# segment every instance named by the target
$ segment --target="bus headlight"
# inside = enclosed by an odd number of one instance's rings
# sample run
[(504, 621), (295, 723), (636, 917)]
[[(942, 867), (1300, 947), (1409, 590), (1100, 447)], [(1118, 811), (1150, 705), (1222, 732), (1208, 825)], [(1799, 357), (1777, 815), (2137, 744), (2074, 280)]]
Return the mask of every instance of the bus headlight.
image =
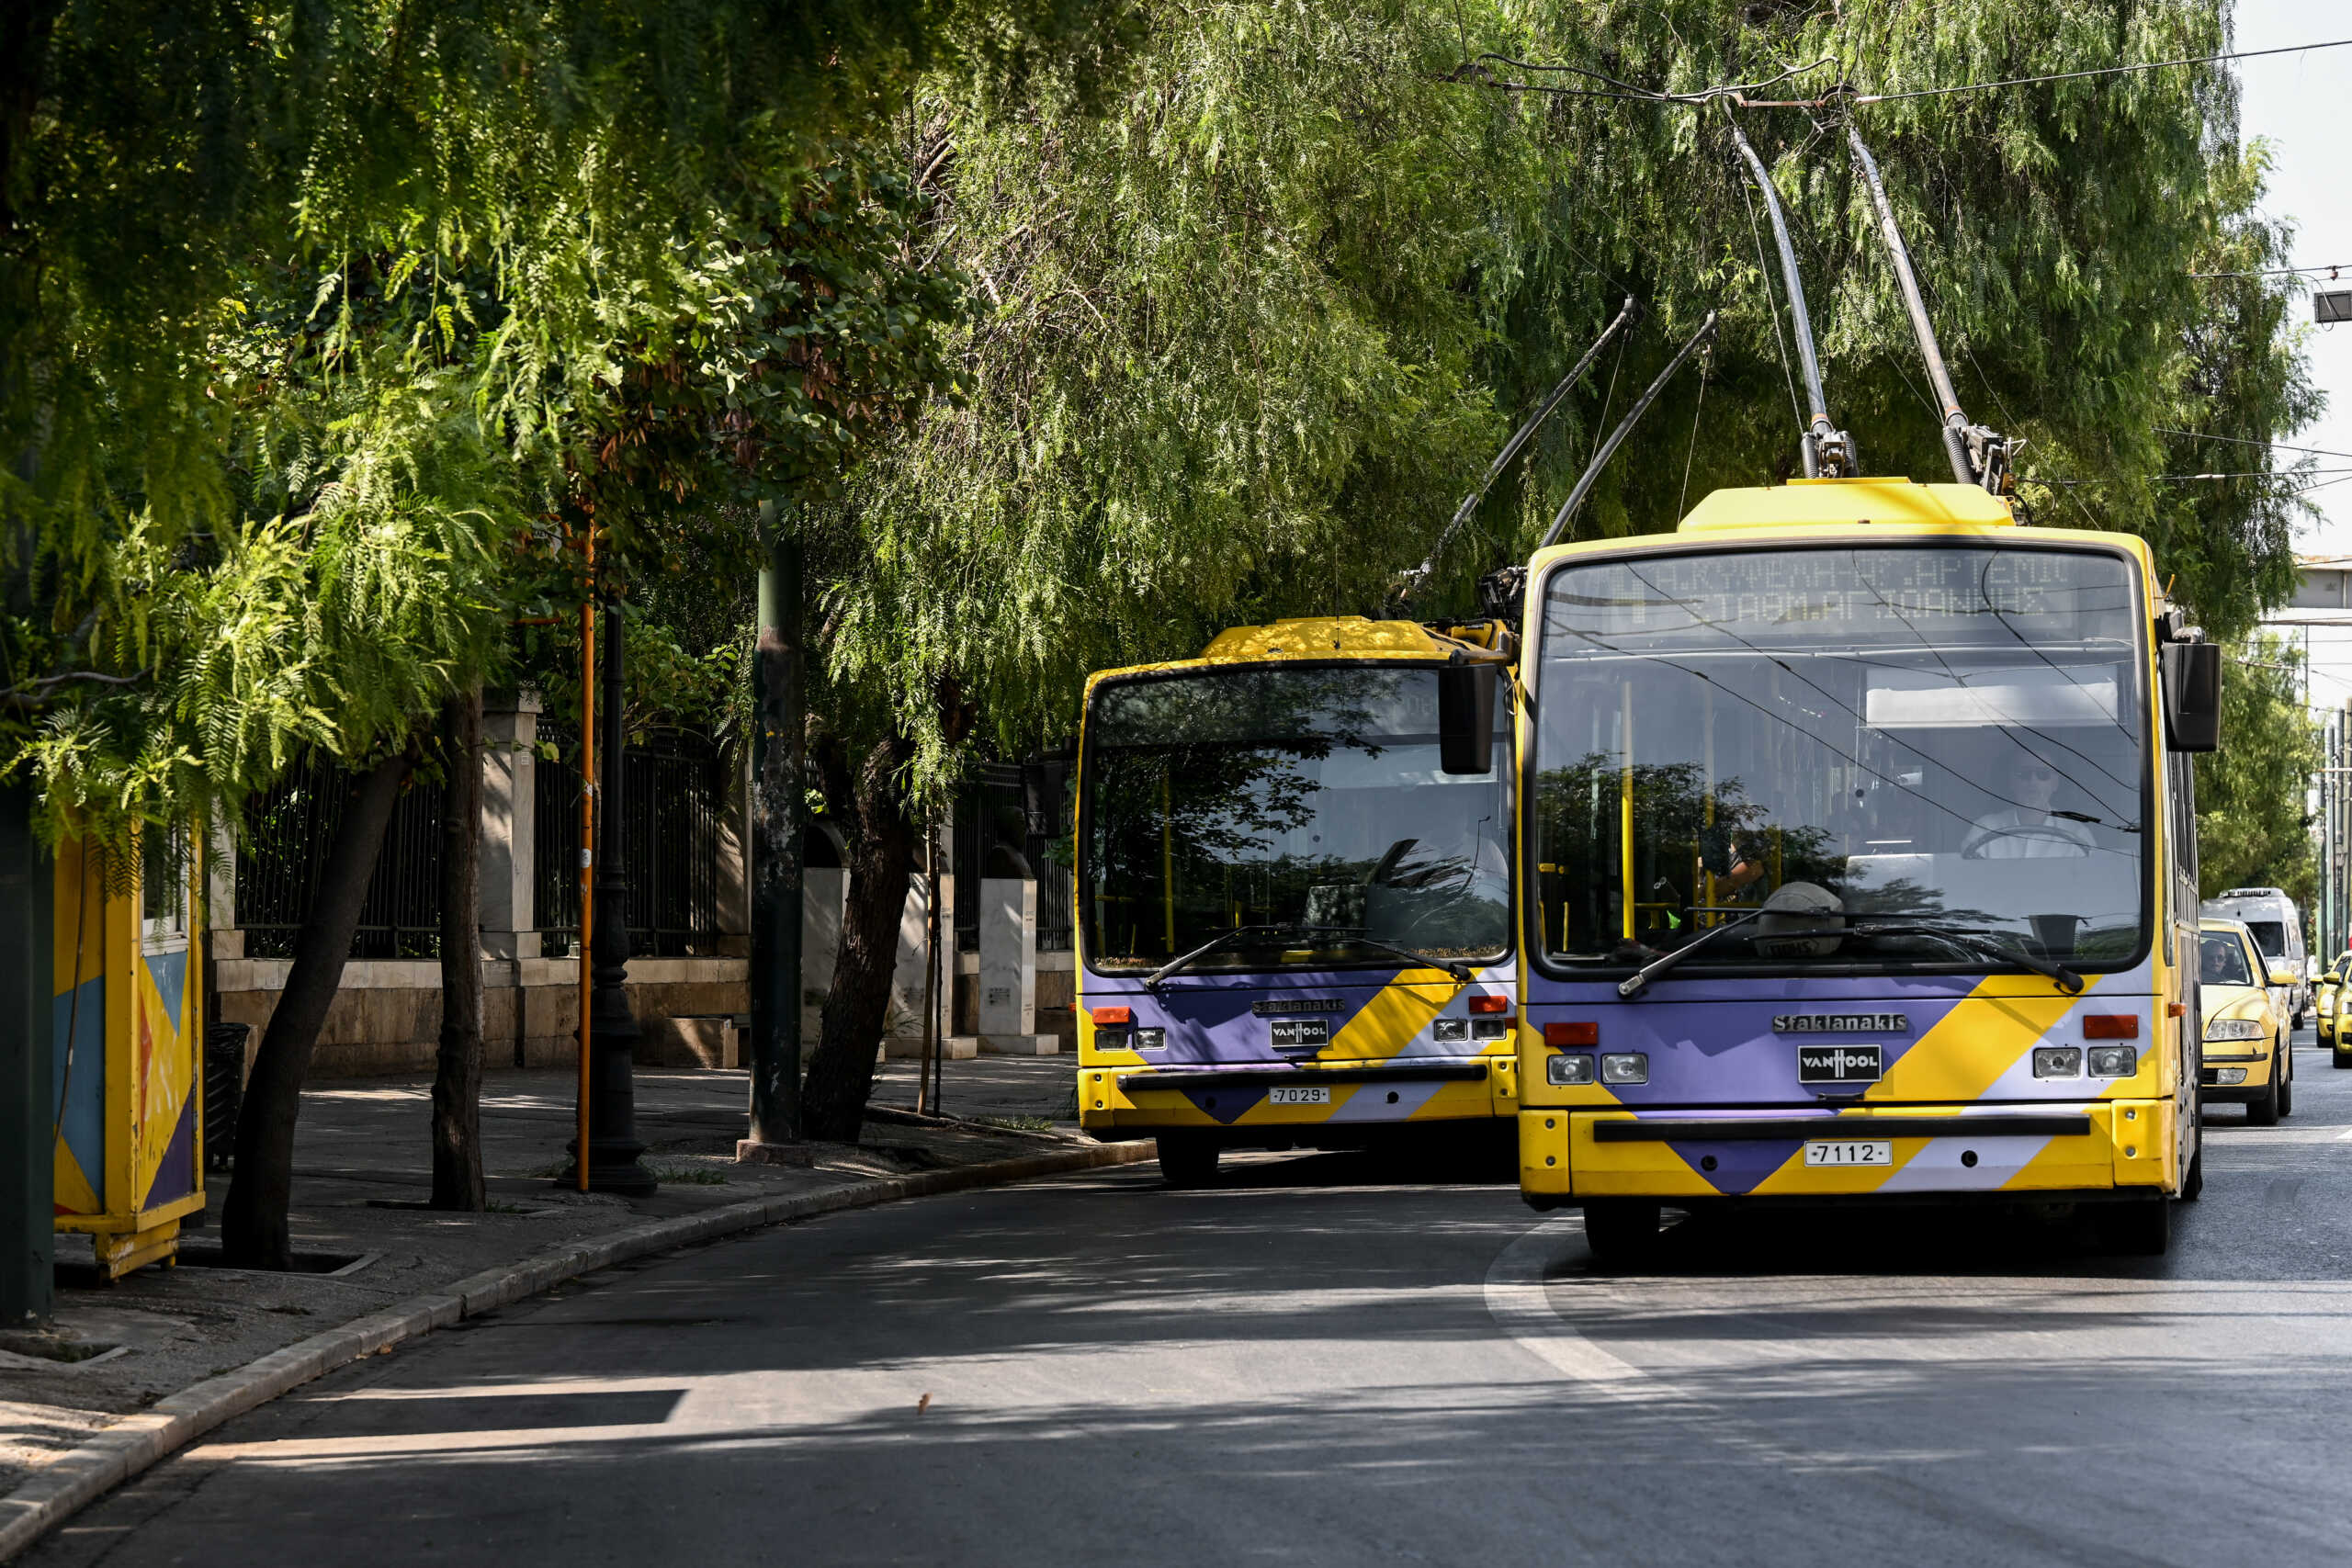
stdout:
[(1164, 1027), (1138, 1027), (1133, 1032), (1134, 1041), (1133, 1048), (1139, 1051), (1164, 1049), (1166, 1043), (1166, 1031)]
[(1648, 1068), (1646, 1054), (1638, 1053), (1603, 1055), (1600, 1059), (1600, 1076), (1604, 1083), (1615, 1085), (1639, 1085), (1647, 1083)]
[(2088, 1055), (2090, 1076), (2094, 1077), (2124, 1077), (2132, 1076), (2137, 1070), (2137, 1048), (2131, 1046), (2101, 1046), (2090, 1049)]
[(2084, 1050), (2078, 1046), (2037, 1047), (2032, 1053), (2033, 1073), (2037, 1078), (2079, 1077), (2082, 1074)]
[(1594, 1081), (1594, 1057), (1588, 1054), (1561, 1055), (1556, 1053), (1546, 1059), (1546, 1080), (1548, 1084), (1560, 1087), (1589, 1085)]
[(2208, 1042), (2247, 1041), (2259, 1041), (2263, 1036), (2263, 1029), (2259, 1021), (2251, 1019), (2225, 1019), (2213, 1021), (2208, 1025), (2205, 1037)]

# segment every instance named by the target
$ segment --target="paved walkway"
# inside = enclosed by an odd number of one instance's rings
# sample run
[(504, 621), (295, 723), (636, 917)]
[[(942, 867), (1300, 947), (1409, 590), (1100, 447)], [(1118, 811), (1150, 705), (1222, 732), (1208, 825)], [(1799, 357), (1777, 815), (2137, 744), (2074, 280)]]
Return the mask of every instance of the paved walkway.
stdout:
[(1073, 1119), (1059, 1115), (1070, 1100), (1070, 1059), (989, 1058), (945, 1064), (945, 1103), (956, 1121), (925, 1123), (890, 1111), (914, 1104), (915, 1063), (889, 1062), (858, 1145), (823, 1145), (814, 1168), (737, 1166), (732, 1150), (746, 1131), (747, 1076), (741, 1071), (643, 1070), (637, 1076), (639, 1127), (661, 1190), (639, 1201), (577, 1192), (557, 1183), (573, 1131), (573, 1079), (568, 1071), (494, 1071), (486, 1077), (481, 1114), (490, 1212), (471, 1215), (429, 1210), (429, 1077), (320, 1080), (306, 1091), (297, 1141), (293, 1237), (311, 1272), (276, 1274), (218, 1268), (217, 1220), (229, 1179), (215, 1172), (207, 1227), (184, 1231), (182, 1267), (144, 1269), (110, 1287), (97, 1279), (84, 1238), (60, 1236), (58, 1337), (115, 1349), (70, 1364), (0, 1348), (0, 1493), (116, 1417), (304, 1337), (450, 1282), (573, 1240), (752, 1198), (1018, 1156), (1081, 1142)]

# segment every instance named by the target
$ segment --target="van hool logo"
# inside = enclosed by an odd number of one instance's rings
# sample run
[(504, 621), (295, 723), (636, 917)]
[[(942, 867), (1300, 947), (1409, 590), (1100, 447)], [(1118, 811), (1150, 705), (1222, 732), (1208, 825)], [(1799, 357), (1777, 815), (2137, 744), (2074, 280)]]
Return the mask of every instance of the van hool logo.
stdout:
[(1252, 1003), (1252, 1012), (1259, 1017), (1308, 1013), (1335, 1013), (1340, 1010), (1343, 1003), (1337, 998), (1307, 998), (1303, 997), (1260, 1000)]
[(1772, 1021), (1773, 1032), (1781, 1033), (1876, 1032), (1908, 1032), (1907, 1015), (1897, 1012), (1865, 1012), (1776, 1015)]
[(1877, 1080), (1882, 1075), (1882, 1048), (1874, 1043), (1866, 1045), (1807, 1046), (1797, 1049), (1800, 1083), (1838, 1083)]

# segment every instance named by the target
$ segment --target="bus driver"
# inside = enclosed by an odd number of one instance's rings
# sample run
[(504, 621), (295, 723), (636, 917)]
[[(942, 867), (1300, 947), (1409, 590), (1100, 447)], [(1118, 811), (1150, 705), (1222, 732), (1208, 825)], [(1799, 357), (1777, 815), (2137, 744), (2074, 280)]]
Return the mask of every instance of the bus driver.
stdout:
[(1967, 859), (2076, 858), (2089, 855), (2094, 840), (2084, 825), (2052, 814), (2059, 776), (2057, 770), (2040, 756), (2021, 751), (2013, 755), (2006, 773), (2007, 797), (2016, 803), (1973, 821), (1962, 852)]

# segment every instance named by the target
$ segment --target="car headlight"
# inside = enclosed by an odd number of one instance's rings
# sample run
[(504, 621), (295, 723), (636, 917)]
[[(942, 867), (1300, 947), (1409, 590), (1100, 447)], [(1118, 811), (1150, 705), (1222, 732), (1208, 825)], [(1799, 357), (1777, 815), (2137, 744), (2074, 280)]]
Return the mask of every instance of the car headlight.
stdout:
[(1639, 1085), (1647, 1083), (1648, 1068), (1646, 1054), (1638, 1053), (1606, 1054), (1600, 1057), (1600, 1074), (1602, 1082), (1614, 1085)]
[(2222, 1019), (2209, 1023), (2205, 1036), (2208, 1042), (2232, 1042), (2256, 1041), (2262, 1039), (2265, 1032), (2259, 1021), (2251, 1019)]
[(2215, 1068), (2215, 1082), (2217, 1086), (2238, 1086), (2245, 1082), (2246, 1076), (2246, 1069), (2242, 1067)]
[(2333, 1013), (2336, 999), (2333, 992), (2323, 992), (2317, 999), (2317, 1010), (2324, 1014)]
[(2101, 1046), (2089, 1049), (2088, 1055), (2090, 1076), (2097, 1077), (2124, 1077), (2133, 1076), (2137, 1067), (2137, 1048), (2131, 1046)]
[(2080, 1046), (2037, 1047), (2032, 1053), (2033, 1073), (2037, 1078), (2079, 1077), (2082, 1074), (2084, 1051)]
[(1546, 1082), (1554, 1086), (1564, 1087), (1591, 1084), (1594, 1080), (1594, 1057), (1589, 1054), (1555, 1054), (1546, 1059)]

